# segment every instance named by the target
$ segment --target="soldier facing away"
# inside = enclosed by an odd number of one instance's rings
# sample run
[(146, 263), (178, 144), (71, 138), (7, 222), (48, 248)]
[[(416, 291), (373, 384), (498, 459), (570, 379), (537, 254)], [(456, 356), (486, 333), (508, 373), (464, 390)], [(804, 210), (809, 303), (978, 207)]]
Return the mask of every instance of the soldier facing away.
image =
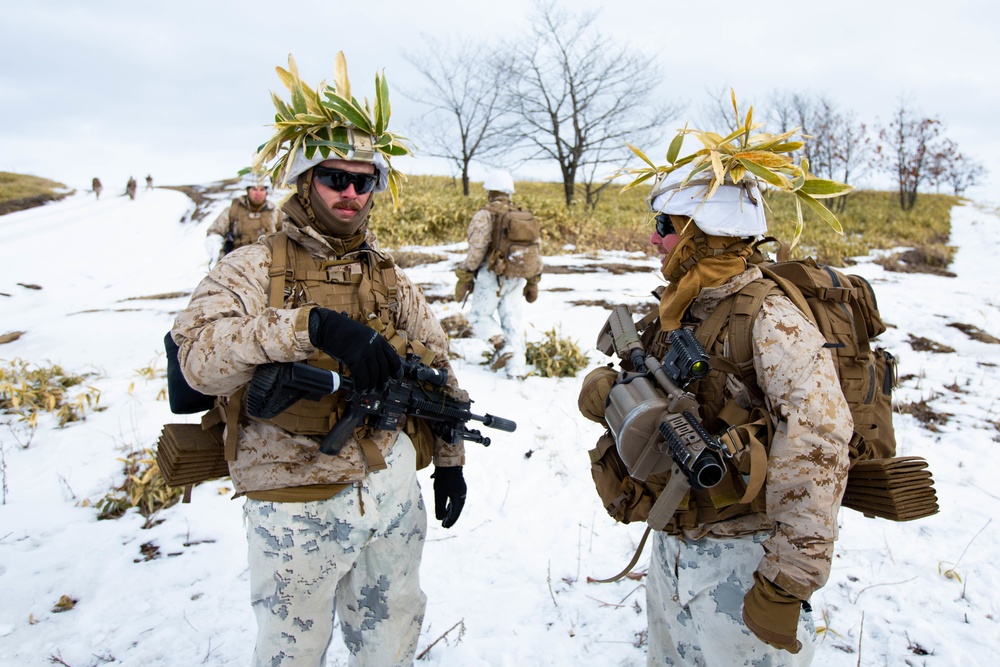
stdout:
[(503, 369), (509, 378), (523, 378), (526, 372), (524, 328), (521, 298), (532, 304), (537, 298), (542, 268), (538, 223), (530, 212), (513, 205), (514, 182), (509, 172), (494, 172), (483, 181), (489, 203), (474, 214), (469, 224), (467, 255), (455, 271), (457, 279), (454, 298), (462, 304), (471, 292), (471, 306), (467, 319), (477, 336), (493, 345), (494, 349), (491, 365), (493, 370)]
[(101, 192), (103, 188), (101, 181), (97, 176), (92, 179), (92, 190), (95, 194), (95, 198), (99, 199)]
[[(697, 399), (704, 427), (714, 435), (753, 417), (770, 421), (773, 433), (761, 468), (751, 467), (746, 477), (760, 475), (761, 485), (754, 494), (734, 463), (716, 487), (692, 489), (662, 530), (653, 530), (653, 550), (647, 582), (648, 664), (723, 667), (759, 665), (805, 666), (811, 663), (817, 639), (807, 600), (827, 582), (831, 567), (839, 507), (845, 489), (853, 422), (826, 339), (783, 292), (772, 292), (765, 299), (750, 328), (755, 386), (747, 386), (736, 364), (727, 365), (726, 335), (721, 335), (706, 349), (716, 370), (688, 388)], [(660, 298), (658, 316), (641, 332), (646, 351), (661, 360), (669, 348), (668, 332), (681, 327), (695, 331), (716, 312), (729, 313), (728, 298), (763, 276), (759, 267), (745, 260), (752, 252), (751, 243), (767, 230), (763, 201), (755, 181), (744, 172), (740, 183), (714, 176), (712, 167), (690, 178), (691, 167), (685, 165), (658, 177), (648, 200), (657, 220), (650, 242), (659, 249), (664, 277), (669, 281)], [(605, 400), (616, 373), (608, 367), (590, 373), (580, 394), (581, 413), (606, 426)], [(666, 484), (671, 472), (650, 475), (650, 482)]]
[(153, 190), (153, 178), (151, 175), (147, 175), (145, 179), (146, 183), (146, 190)]
[[(271, 420), (251, 418), (246, 411), (241, 392), (261, 363), (298, 361), (348, 374), (359, 391), (381, 388), (401, 371), (399, 353), (412, 352), (436, 368), (448, 370), (451, 391), (461, 392), (450, 370), (448, 338), (420, 291), (378, 246), (367, 225), (374, 202), (388, 187), (394, 197), (400, 176), (390, 165), (390, 156), (410, 152), (402, 140), (384, 132), (392, 144), (380, 143), (329, 107), (310, 109), (317, 120), (294, 137), (281, 130), (255, 157), (256, 164), (274, 160), (269, 169), (276, 184), (294, 184), (295, 192), (282, 206), (281, 231), (224, 256), (197, 287), (187, 308), (177, 316), (171, 335), (179, 346), (178, 360), (190, 385), (204, 393), (227, 398), (225, 439), (236, 447), (229, 466), (236, 493), (245, 496), (244, 514), (249, 550), (251, 602), (259, 626), (252, 665), (292, 664), (308, 667), (323, 665), (337, 615), (352, 665), (411, 665), (427, 603), (418, 578), (427, 520), (416, 472), (417, 461), (433, 458), (436, 515), (446, 529), (455, 523), (465, 502), (463, 442), (450, 444), (421, 427), (422, 419), (408, 419), (392, 432), (359, 426), (336, 456), (319, 453), (319, 441), (344, 413), (345, 405), (337, 392), (318, 401), (303, 400)], [(351, 98), (343, 53), (337, 53), (336, 84), (318, 93)], [(303, 86), (290, 56), (288, 72), (280, 70), (289, 88)], [(376, 85), (375, 109), (388, 109), (387, 85)]]
[(132, 201), (135, 199), (137, 184), (134, 178), (130, 176), (126, 188), (126, 193)]
[(245, 194), (233, 200), (229, 207), (223, 210), (207, 230), (205, 245), (209, 260), (209, 268), (212, 268), (219, 259), (235, 249), (257, 241), (261, 236), (276, 233), (278, 222), (278, 210), (268, 198), (268, 183), (263, 174), (255, 174), (251, 172), (243, 177), (242, 182), (245, 187)]

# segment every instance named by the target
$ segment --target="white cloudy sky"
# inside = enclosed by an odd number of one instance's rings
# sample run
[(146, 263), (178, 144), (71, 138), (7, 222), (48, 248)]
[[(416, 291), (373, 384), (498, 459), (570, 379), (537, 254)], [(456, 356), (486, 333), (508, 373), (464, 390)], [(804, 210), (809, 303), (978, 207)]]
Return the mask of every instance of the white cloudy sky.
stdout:
[[(419, 110), (398, 92), (419, 82), (403, 54), (423, 47), (425, 35), (445, 42), (465, 37), (489, 41), (516, 35), (528, 25), (533, 0), (507, 0), (504, 13), (485, 11), (484, 4), (457, 0), (345, 2), (305, 3), (176, 1), (164, 3), (112, 0), (39, 0), (4, 4), (0, 41), (0, 170), (34, 173), (85, 188), (96, 174), (113, 190), (130, 175), (153, 174), (159, 184), (204, 182), (232, 176), (269, 133), (263, 126), (273, 117), (268, 92), (282, 88), (273, 70), (293, 52), (304, 78), (312, 84), (331, 77), (335, 51), (345, 50), (356, 91), (368, 95), (374, 70), (384, 67), (394, 93), (395, 128), (411, 136)], [(741, 99), (762, 101), (774, 90), (824, 95), (869, 124), (887, 121), (903, 95), (924, 115), (940, 117), (958, 146), (1000, 176), (1000, 140), (990, 124), (1000, 106), (1000, 39), (1000, 9), (987, 0), (915, 1), (903, 4), (878, 0), (845, 0), (823, 3), (717, 1), (710, 4), (674, 1), (609, 5), (598, 0), (556, 1), (582, 10), (601, 9), (598, 24), (610, 41), (621, 42), (661, 59), (663, 97), (689, 104), (682, 125), (711, 94), (733, 85)], [(402, 166), (412, 172), (448, 173), (445, 167), (425, 159)]]

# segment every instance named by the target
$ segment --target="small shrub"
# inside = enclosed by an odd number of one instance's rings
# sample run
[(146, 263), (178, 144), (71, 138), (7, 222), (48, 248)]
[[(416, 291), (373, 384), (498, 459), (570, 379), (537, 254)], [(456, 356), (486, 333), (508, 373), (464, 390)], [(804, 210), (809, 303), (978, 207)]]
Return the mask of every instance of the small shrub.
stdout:
[(0, 412), (16, 415), (31, 428), (36, 428), (39, 412), (48, 412), (56, 415), (60, 428), (71, 422), (83, 420), (87, 409), (97, 409), (101, 391), (91, 386), (84, 387), (72, 398), (68, 390), (84, 383), (93, 373), (79, 375), (68, 373), (59, 365), (30, 368), (29, 362), (17, 358), (0, 366)]
[(581, 351), (577, 343), (567, 338), (560, 337), (559, 332), (554, 328), (545, 333), (545, 339), (541, 342), (528, 342), (526, 348), (526, 359), (527, 363), (534, 365), (536, 374), (542, 377), (575, 377), (579, 371), (587, 367), (588, 361), (587, 355)]
[(159, 470), (154, 453), (150, 448), (130, 453), (126, 458), (119, 459), (123, 464), (125, 479), (123, 483), (115, 488), (98, 503), (99, 519), (118, 519), (134, 506), (147, 521), (143, 527), (147, 528), (153, 525), (152, 518), (159, 510), (176, 504), (183, 497), (184, 488), (167, 486)]

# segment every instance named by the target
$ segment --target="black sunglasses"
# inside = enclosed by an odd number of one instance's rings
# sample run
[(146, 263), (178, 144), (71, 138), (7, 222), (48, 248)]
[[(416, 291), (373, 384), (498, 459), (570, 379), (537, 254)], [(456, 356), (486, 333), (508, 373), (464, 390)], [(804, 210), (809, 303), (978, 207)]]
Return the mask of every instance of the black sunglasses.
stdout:
[(656, 232), (662, 239), (671, 234), (676, 234), (672, 221), (670, 219), (669, 214), (664, 213), (660, 213), (655, 217), (656, 227)]
[(338, 169), (318, 166), (314, 167), (313, 176), (314, 180), (324, 186), (339, 192), (346, 190), (352, 184), (357, 194), (365, 194), (371, 192), (377, 183), (379, 177), (375, 174), (370, 174), (350, 172)]

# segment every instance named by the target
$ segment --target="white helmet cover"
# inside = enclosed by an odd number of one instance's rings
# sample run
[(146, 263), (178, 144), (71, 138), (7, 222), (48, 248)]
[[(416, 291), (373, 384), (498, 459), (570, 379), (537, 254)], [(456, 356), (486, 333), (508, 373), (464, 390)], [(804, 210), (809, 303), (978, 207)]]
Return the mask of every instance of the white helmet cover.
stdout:
[[(325, 158), (318, 149), (311, 159), (306, 158), (304, 148), (300, 148), (292, 159), (287, 175), (288, 184), (294, 184), (298, 176), (310, 168), (328, 160), (344, 159), (331, 151)], [(386, 190), (388, 183), (389, 165), (381, 154), (376, 151), (370, 159), (358, 160), (360, 162), (375, 164), (375, 170), (378, 175), (378, 181), (373, 192), (381, 192)], [(350, 161), (352, 157), (345, 158)]]
[(489, 173), (484, 182), (484, 189), (488, 191), (495, 191), (502, 192), (508, 195), (512, 195), (515, 191), (513, 179), (510, 173), (506, 171), (498, 171)]
[(680, 185), (693, 169), (688, 164), (657, 180), (648, 198), (652, 211), (690, 217), (702, 231), (713, 236), (750, 237), (766, 234), (767, 228), (764, 206), (756, 180), (746, 177), (738, 186), (729, 182), (722, 184), (711, 198), (705, 199), (708, 186), (708, 178), (702, 179), (697, 176), (684, 186)]

